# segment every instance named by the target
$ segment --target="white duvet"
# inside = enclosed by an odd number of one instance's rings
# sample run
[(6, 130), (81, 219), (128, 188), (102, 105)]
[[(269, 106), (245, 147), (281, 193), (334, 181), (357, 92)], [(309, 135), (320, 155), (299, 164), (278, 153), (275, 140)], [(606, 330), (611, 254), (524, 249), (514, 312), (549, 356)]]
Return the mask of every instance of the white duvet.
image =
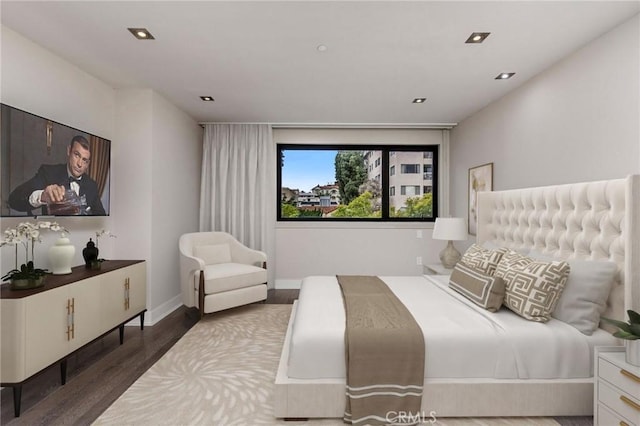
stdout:
[[(402, 277), (380, 277), (407, 307), (421, 327), (425, 338), (425, 378), (529, 379), (584, 378), (593, 376), (592, 362), (593, 346), (616, 345), (616, 339), (600, 328), (591, 336), (586, 336), (571, 326), (555, 319), (543, 324), (525, 320), (504, 307), (498, 313), (491, 313), (475, 305), (448, 287), (448, 276), (406, 276)], [(288, 377), (302, 379), (345, 378), (344, 343), (345, 316), (340, 288), (334, 276), (314, 276), (303, 279), (297, 310), (292, 330), (288, 370)]]

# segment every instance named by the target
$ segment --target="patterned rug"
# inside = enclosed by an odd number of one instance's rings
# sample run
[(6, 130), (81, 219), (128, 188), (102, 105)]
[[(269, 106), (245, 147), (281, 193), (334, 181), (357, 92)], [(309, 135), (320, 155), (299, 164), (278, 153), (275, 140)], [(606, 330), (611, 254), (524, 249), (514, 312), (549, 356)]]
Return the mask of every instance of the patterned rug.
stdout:
[[(272, 400), (273, 385), (286, 329), (292, 305), (255, 304), (207, 316), (186, 333), (163, 357), (146, 372), (110, 407), (95, 421), (93, 425), (202, 425), (221, 426), (244, 425), (295, 425), (308, 424), (314, 426), (345, 425), (340, 419), (320, 419), (303, 422), (278, 420), (273, 417)], [(455, 419), (437, 419), (434, 424), (450, 426), (493, 425), (523, 425), (540, 426), (561, 424), (550, 418), (509, 418)]]

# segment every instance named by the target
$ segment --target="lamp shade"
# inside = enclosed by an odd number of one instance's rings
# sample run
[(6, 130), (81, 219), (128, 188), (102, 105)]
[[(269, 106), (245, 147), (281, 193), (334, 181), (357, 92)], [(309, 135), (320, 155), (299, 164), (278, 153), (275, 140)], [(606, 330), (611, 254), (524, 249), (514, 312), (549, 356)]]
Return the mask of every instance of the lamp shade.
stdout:
[(444, 218), (438, 217), (436, 219), (432, 235), (433, 239), (441, 240), (460, 241), (467, 240), (468, 236), (466, 223), (464, 218)]

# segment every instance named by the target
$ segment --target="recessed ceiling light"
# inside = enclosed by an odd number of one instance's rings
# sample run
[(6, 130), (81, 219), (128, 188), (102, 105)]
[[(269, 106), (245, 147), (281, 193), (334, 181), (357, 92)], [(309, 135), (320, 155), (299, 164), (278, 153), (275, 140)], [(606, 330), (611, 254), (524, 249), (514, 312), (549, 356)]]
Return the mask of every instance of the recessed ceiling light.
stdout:
[(134, 36), (135, 37), (140, 40), (153, 40), (155, 39), (151, 33), (145, 28), (128, 28), (128, 29)]
[(209, 101), (213, 102), (214, 100), (215, 99), (211, 96), (200, 96), (201, 100), (204, 101)]
[(317, 46), (317, 50), (320, 52), (324, 52), (328, 49), (326, 45), (321, 44)]
[(482, 43), (490, 34), (489, 32), (473, 32), (468, 38), (465, 42), (465, 43), (476, 44)]
[(411, 102), (414, 103), (424, 103), (426, 100), (426, 98), (416, 98)]
[(494, 78), (497, 80), (502, 80), (509, 79), (515, 75), (515, 72), (510, 72), (508, 73), (501, 73), (497, 76)]

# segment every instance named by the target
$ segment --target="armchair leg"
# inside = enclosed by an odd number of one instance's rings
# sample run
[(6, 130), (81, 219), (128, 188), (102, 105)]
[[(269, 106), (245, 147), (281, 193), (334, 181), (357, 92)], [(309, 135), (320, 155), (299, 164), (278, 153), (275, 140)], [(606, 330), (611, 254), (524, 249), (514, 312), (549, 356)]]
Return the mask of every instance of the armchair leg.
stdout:
[(200, 316), (201, 320), (204, 316), (204, 271), (200, 271), (199, 283), (198, 300)]

